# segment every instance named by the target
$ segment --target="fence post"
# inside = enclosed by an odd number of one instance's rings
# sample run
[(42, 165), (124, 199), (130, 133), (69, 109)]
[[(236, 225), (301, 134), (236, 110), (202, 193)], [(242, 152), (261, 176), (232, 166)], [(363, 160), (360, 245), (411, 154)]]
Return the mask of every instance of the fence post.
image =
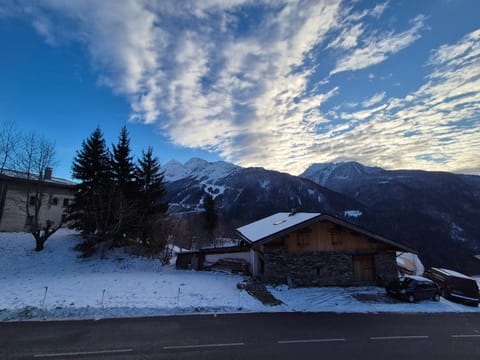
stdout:
[(103, 308), (104, 296), (106, 291), (107, 290), (103, 289), (101, 301), (101, 305)]
[(179, 286), (178, 291), (176, 305), (178, 309), (180, 294), (180, 290), (181, 292), (180, 288)]
[(42, 303), (42, 308), (45, 309), (45, 304), (48, 290), (48, 286), (43, 287), (45, 288), (45, 291)]

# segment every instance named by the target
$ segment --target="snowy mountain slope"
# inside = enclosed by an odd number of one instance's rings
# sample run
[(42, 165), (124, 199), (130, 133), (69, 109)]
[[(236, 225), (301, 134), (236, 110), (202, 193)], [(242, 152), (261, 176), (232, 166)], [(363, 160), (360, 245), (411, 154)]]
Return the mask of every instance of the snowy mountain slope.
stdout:
[(164, 167), (169, 174), (166, 178), (171, 180), (167, 183), (167, 200), (174, 211), (186, 213), (201, 210), (203, 197), (207, 192), (214, 197), (217, 209), (228, 222), (243, 223), (267, 216), (278, 211), (290, 211), (293, 207), (303, 211), (313, 211), (326, 212), (339, 216), (347, 216), (348, 211), (356, 210), (364, 214), (368, 213), (367, 209), (356, 201), (334, 192), (311, 181), (287, 174), (258, 168), (243, 168), (222, 162), (210, 163), (196, 158), (179, 167), (176, 162)]
[(165, 177), (165, 181), (169, 184), (169, 194), (175, 194), (174, 199), (169, 198), (176, 209), (189, 208), (195, 211), (201, 208), (203, 198), (206, 193), (210, 194), (215, 199), (219, 194), (223, 194), (225, 190), (225, 186), (222, 180), (242, 169), (241, 168), (228, 162), (219, 161), (211, 163), (199, 158), (193, 158), (183, 164), (175, 160), (168, 161), (163, 167)]
[(310, 179), (321, 185), (331, 184), (342, 180), (353, 179), (353, 178), (371, 175), (377, 175), (383, 173), (383, 169), (376, 167), (370, 167), (364, 166), (356, 162), (342, 162), (340, 163), (326, 163), (314, 164), (307, 168), (301, 177)]
[(171, 182), (191, 177), (203, 181), (201, 182), (212, 184), (219, 180), (240, 169), (240, 167), (227, 162), (219, 161), (211, 163), (199, 158), (193, 158), (183, 164), (175, 160), (171, 160), (161, 167), (163, 169), (166, 181)]
[(379, 168), (366, 167), (356, 162), (313, 165), (300, 175), (359, 201), (365, 206), (378, 212), (378, 219), (371, 226), (388, 235), (419, 250), (427, 264), (458, 268), (467, 263), (472, 273), (480, 268), (480, 263), (473, 259), (473, 255), (480, 253), (480, 228), (477, 223), (480, 216), (480, 177), (455, 174), (443, 172), (432, 172), (413, 170), (402, 170), (390, 171)]

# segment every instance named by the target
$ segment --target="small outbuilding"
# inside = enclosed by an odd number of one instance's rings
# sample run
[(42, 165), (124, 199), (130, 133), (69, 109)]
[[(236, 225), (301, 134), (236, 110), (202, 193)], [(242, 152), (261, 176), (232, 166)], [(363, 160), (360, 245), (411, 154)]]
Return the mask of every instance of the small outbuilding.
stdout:
[(176, 269), (182, 269), (207, 270), (226, 270), (235, 273), (251, 274), (251, 269), (250, 267), (252, 254), (249, 246), (244, 244), (236, 246), (221, 247), (215, 248), (205, 248), (198, 250), (178, 252), (176, 254)]
[(382, 284), (396, 277), (397, 273), (396, 251), (417, 253), (412, 249), (361, 228), (344, 220), (323, 213), (280, 212), (236, 229), (238, 234), (252, 246), (252, 274), (263, 278), (265, 282), (273, 284), (287, 284), (292, 287), (319, 286), (341, 286)]

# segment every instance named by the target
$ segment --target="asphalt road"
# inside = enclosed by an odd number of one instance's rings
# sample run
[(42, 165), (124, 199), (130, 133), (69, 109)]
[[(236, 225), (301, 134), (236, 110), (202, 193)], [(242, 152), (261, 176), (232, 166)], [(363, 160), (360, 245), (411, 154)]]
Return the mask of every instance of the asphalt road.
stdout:
[(0, 359), (251, 359), (409, 359), (480, 359), (480, 316), (474, 313), (410, 314), (377, 314), (277, 313), (271, 314), (214, 315), (118, 319), (110, 319), (95, 321), (22, 322), (0, 323)]

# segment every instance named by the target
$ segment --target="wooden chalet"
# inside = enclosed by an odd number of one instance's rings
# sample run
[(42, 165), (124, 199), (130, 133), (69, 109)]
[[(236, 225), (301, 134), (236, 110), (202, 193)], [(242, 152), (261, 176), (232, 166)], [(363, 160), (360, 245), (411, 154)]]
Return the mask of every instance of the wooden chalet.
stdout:
[(276, 284), (287, 284), (292, 287), (313, 286), (341, 286), (381, 284), (397, 277), (396, 251), (416, 253), (411, 249), (338, 218), (321, 213), (281, 212), (236, 229), (238, 234), (251, 245), (252, 253), (251, 266), (253, 275), (259, 276), (269, 283)]

